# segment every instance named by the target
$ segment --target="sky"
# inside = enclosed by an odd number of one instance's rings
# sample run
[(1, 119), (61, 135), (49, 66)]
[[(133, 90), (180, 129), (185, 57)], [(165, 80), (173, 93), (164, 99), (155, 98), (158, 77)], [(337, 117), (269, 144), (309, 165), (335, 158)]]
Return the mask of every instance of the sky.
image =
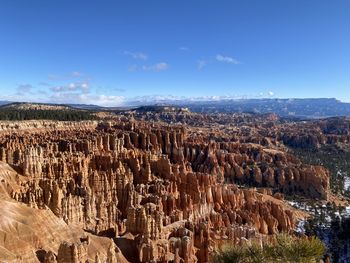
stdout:
[(136, 100), (147, 101), (166, 99), (270, 98), (297, 98), (334, 97), (345, 102), (350, 102), (350, 1), (346, 0), (216, 0), (131, 0), (125, 1), (113, 0), (1, 0), (0, 5), (0, 100), (95, 104), (106, 106), (124, 105)]

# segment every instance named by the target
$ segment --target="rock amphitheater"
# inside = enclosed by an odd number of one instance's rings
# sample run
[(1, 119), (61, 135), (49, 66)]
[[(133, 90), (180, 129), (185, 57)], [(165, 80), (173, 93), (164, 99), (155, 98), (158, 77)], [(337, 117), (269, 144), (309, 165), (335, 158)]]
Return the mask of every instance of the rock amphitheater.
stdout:
[(290, 206), (284, 199), (285, 193), (323, 200), (329, 199), (329, 173), (324, 167), (307, 165), (285, 151), (284, 143), (298, 140), (291, 134), (278, 138), (276, 127), (235, 126), (231, 129), (217, 124), (213, 126), (201, 126), (169, 124), (161, 121), (121, 118), (110, 122), (87, 121), (83, 122), (26, 121), (24, 122), (0, 122), (0, 262), (43, 262), (48, 263), (123, 262), (209, 262), (212, 252), (224, 243), (239, 244), (252, 241), (266, 242), (280, 232), (294, 233), (297, 223), (309, 215)]

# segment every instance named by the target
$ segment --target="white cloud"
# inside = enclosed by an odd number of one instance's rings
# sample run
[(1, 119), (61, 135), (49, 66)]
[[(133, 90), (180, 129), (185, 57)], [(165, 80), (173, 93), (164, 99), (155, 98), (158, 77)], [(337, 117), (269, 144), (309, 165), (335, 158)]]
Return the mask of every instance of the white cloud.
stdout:
[(75, 92), (67, 93), (62, 93), (58, 92), (60, 93), (55, 93), (50, 96), (49, 98), (50, 102), (56, 103), (69, 104), (92, 104), (102, 106), (118, 106), (122, 105), (125, 99), (123, 96), (108, 95), (98, 94), (91, 94), (73, 93)]
[[(44, 82), (40, 82), (41, 89), (38, 89), (29, 84), (22, 84), (17, 86), (15, 94), (4, 96), (0, 95), (0, 99), (5, 99), (11, 101), (23, 101), (32, 102), (51, 103), (74, 104), (92, 104), (104, 106), (116, 106), (123, 105), (125, 99), (124, 96), (117, 96), (112, 93), (107, 95), (101, 92), (102, 88), (90, 86), (88, 79), (85, 78), (86, 75), (76, 71), (63, 75), (56, 75), (50, 74), (48, 77), (55, 83), (59, 82), (59, 84), (55, 84)], [(113, 87), (109, 88), (109, 92), (125, 92), (125, 89)], [(157, 70), (162, 69), (162, 65), (156, 67)], [(80, 78), (84, 76), (84, 80)], [(74, 77), (79, 78), (74, 80)], [(106, 88), (102, 89), (106, 91)]]
[[(68, 73), (62, 74), (48, 74), (48, 80), (52, 81), (50, 82), (68, 81), (74, 79), (80, 79), (84, 78), (86, 82), (89, 78), (91, 77), (87, 76), (81, 72), (79, 71), (73, 71)], [(43, 82), (45, 82), (44, 80)]]
[(126, 99), (125, 102), (126, 105), (134, 105), (132, 106), (150, 104), (161, 103), (165, 103), (174, 104), (187, 102), (200, 101), (211, 101), (230, 100), (241, 99), (244, 97), (242, 96), (236, 95), (232, 95), (210, 96), (203, 96), (189, 97), (185, 96), (167, 95), (157, 95), (137, 96), (135, 97)]
[(145, 66), (144, 66), (141, 68), (145, 71), (150, 71), (157, 72), (166, 70), (170, 67), (169, 66), (167, 63), (163, 62), (160, 62), (153, 65)]
[(80, 91), (84, 93), (88, 93), (89, 91), (89, 84), (86, 82), (72, 82), (67, 85), (55, 86), (50, 87), (50, 90), (53, 92), (55, 92)]
[(130, 72), (143, 71), (141, 70), (145, 71), (158, 72), (166, 70), (169, 68), (169, 64), (168, 64), (164, 62), (160, 62), (152, 65), (147, 65), (139, 66), (134, 64), (129, 66), (128, 67), (128, 71)]
[(274, 92), (270, 91), (268, 93), (269, 96), (274, 96)]
[(197, 63), (197, 69), (201, 70), (203, 68), (207, 65), (207, 62), (203, 60), (198, 60)]
[(144, 53), (140, 52), (136, 52), (124, 51), (124, 55), (126, 55), (132, 57), (133, 59), (146, 60), (148, 59), (148, 55)]
[(220, 62), (223, 62), (238, 65), (236, 64), (240, 64), (240, 62), (236, 59), (228, 56), (224, 56), (219, 54), (217, 55), (216, 56), (216, 60)]
[[(89, 82), (85, 81), (76, 81), (64, 85), (54, 86), (49, 87), (50, 95), (46, 96), (46, 101), (51, 103), (72, 104), (91, 104), (103, 106), (117, 106), (122, 104), (124, 100), (124, 96), (108, 95), (102, 94), (97, 91), (93, 92), (91, 90)], [(122, 89), (109, 89), (120, 92), (125, 90)]]

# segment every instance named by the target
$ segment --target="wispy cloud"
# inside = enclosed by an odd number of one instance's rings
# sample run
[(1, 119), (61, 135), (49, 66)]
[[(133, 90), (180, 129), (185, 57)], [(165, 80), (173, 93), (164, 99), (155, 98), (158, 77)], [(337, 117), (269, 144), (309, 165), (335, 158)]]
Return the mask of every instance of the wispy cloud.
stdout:
[(37, 90), (36, 93), (39, 95), (45, 95), (45, 97), (48, 93), (48, 91), (47, 90), (39, 89), (41, 90)]
[(152, 72), (158, 72), (167, 70), (169, 68), (169, 64), (168, 64), (164, 62), (160, 62), (155, 64), (150, 65), (146, 65), (140, 66), (134, 64), (129, 66), (128, 67), (128, 71), (131, 72), (141, 71)]
[(22, 85), (18, 85), (16, 95), (23, 96), (21, 95), (31, 94), (33, 90), (33, 86), (29, 84), (20, 84)]
[(118, 92), (125, 92), (126, 90), (127, 89), (119, 88), (114, 88), (111, 90)]
[(198, 96), (192, 97), (184, 96), (168, 95), (154, 94), (156, 95), (139, 96), (127, 99), (126, 99), (125, 103), (128, 105), (132, 105), (134, 106), (139, 105), (143, 105), (153, 103), (151, 104), (158, 103), (181, 104), (185, 102), (209, 101), (231, 100), (240, 99), (241, 99), (245, 97), (246, 96), (238, 95), (228, 95)]
[(48, 82), (42, 81), (43, 82), (39, 82), (38, 85), (43, 86), (51, 86)]
[(83, 74), (81, 72), (77, 71), (73, 71), (71, 74), (72, 77), (81, 77)]
[(117, 106), (122, 105), (125, 99), (123, 96), (106, 95), (100, 94), (84, 94), (72, 92), (68, 93), (57, 93), (53, 94), (49, 97), (49, 101), (51, 102), (67, 104), (91, 104), (103, 106)]
[[(110, 95), (106, 95), (93, 92), (92, 91), (88, 82), (76, 81), (78, 82), (72, 82), (68, 84), (64, 85), (56, 86), (51, 86), (49, 89), (51, 94), (47, 96), (47, 100), (50, 102), (68, 104), (92, 104), (104, 106), (117, 106), (121, 104), (124, 100), (123, 96)], [(122, 89), (109, 89), (120, 92), (125, 91)]]
[(144, 53), (140, 52), (136, 52), (124, 51), (124, 55), (126, 55), (132, 57), (134, 59), (142, 60), (146, 60), (148, 59), (148, 55)]
[(257, 97), (258, 98), (271, 98), (275, 96), (275, 93), (273, 91), (270, 91), (266, 92), (260, 92)]
[[(87, 80), (91, 78), (91, 77), (86, 75), (79, 71), (71, 71), (73, 72), (62, 74), (51, 74), (53, 73), (48, 74), (48, 80), (52, 82), (65, 81), (76, 79), (83, 79)], [(41, 82), (44, 83), (45, 83), (45, 81)]]
[(182, 46), (178, 48), (180, 49), (178, 50), (183, 51), (189, 51), (190, 49), (190, 48), (185, 46)]
[(55, 74), (50, 74), (52, 73), (48, 74), (48, 79), (51, 80), (56, 80), (60, 78)]
[(52, 92), (60, 92), (75, 91), (79, 91), (84, 93), (88, 93), (89, 91), (89, 84), (86, 82), (73, 82), (66, 85), (56, 86), (49, 87)]
[(145, 71), (149, 71), (158, 72), (167, 70), (169, 67), (170, 66), (166, 63), (164, 62), (160, 62), (152, 65), (146, 66), (148, 65), (145, 65), (141, 68)]
[(236, 64), (241, 64), (241, 62), (234, 58), (228, 56), (224, 56), (219, 54), (217, 55), (216, 56), (216, 60), (220, 62), (224, 62), (226, 63), (233, 64), (238, 65)]
[(197, 63), (197, 69), (200, 70), (206, 66), (207, 64), (208, 63), (204, 60), (198, 60)]
[[(125, 89), (118, 87), (113, 87), (107, 88), (92, 86), (86, 76), (88, 76), (80, 72), (76, 71), (61, 75), (51, 74), (47, 77), (52, 81), (46, 82), (44, 81), (37, 84), (38, 88), (30, 84), (22, 84), (17, 86), (14, 93), (12, 95), (2, 96), (0, 94), (0, 99), (4, 99), (12, 101), (20, 101), (49, 103), (76, 104), (92, 104), (104, 106), (118, 106), (124, 104), (125, 97), (123, 96), (115, 95), (121, 92), (125, 92)], [(108, 90), (108, 94), (105, 93), (101, 90)]]
[(128, 66), (128, 71), (130, 72), (134, 72), (138, 70), (138, 66), (134, 64), (135, 65), (132, 65)]

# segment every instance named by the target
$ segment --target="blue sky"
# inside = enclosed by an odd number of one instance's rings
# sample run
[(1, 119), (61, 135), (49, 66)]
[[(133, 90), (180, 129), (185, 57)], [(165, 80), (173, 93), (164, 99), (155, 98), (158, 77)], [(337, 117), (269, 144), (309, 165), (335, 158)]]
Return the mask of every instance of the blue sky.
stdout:
[(209, 98), (215, 96), (221, 97), (246, 98), (273, 97), (277, 98), (334, 97), (350, 103), (350, 1), (300, 0), (247, 0), (243, 1), (175, 0), (82, 1), (54, 0), (2, 0), (0, 4), (0, 100), (10, 100), (73, 103), (91, 103), (110, 106), (124, 104), (134, 99), (149, 100), (156, 98)]

